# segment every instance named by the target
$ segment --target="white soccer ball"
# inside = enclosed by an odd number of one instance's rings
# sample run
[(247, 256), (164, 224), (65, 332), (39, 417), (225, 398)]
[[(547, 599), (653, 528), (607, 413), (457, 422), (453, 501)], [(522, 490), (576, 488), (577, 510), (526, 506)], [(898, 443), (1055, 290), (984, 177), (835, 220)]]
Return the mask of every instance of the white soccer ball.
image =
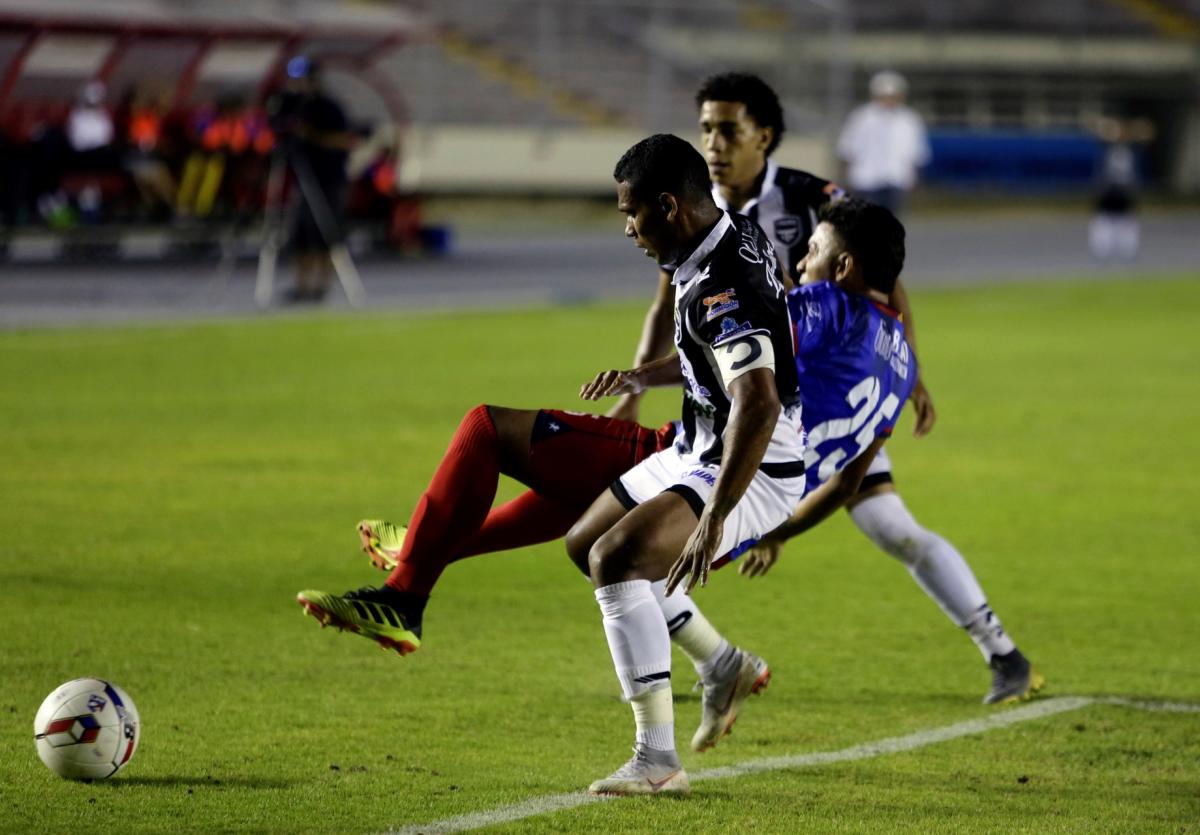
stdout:
[(127, 693), (115, 684), (97, 678), (81, 678), (64, 683), (47, 696), (38, 711), (34, 723), (34, 736), (39, 756), (46, 766), (62, 777), (82, 780), (107, 778), (117, 773), (131, 760), (140, 736), (140, 723), (138, 711)]

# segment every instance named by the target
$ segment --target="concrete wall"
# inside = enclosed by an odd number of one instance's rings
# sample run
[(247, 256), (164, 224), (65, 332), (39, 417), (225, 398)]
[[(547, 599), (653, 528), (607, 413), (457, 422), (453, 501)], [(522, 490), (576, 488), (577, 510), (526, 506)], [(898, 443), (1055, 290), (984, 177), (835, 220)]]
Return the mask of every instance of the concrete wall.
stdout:
[[(612, 169), (624, 151), (646, 135), (635, 130), (561, 129), (549, 132), (530, 129), (483, 126), (411, 128), (403, 137), (404, 164), (400, 179), (407, 189), (423, 191), (490, 193), (516, 192), (557, 194), (606, 195), (613, 191)], [(787, 136), (775, 155), (780, 164), (820, 173), (833, 174), (832, 158), (822, 138)]]

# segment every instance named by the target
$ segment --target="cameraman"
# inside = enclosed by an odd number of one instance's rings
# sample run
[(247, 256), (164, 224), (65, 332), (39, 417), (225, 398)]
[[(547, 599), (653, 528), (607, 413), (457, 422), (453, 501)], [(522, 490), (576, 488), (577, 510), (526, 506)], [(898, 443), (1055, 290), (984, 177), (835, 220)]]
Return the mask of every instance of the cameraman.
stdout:
[(328, 290), (334, 274), (329, 251), (343, 240), (344, 231), (342, 222), (348, 191), (347, 158), (356, 141), (343, 108), (323, 90), (318, 63), (299, 55), (288, 62), (286, 87), (271, 105), (272, 119), (281, 138), (281, 151), (298, 181), (295, 221), (289, 238), (296, 254), (296, 283), (287, 298), (292, 301), (320, 301)]

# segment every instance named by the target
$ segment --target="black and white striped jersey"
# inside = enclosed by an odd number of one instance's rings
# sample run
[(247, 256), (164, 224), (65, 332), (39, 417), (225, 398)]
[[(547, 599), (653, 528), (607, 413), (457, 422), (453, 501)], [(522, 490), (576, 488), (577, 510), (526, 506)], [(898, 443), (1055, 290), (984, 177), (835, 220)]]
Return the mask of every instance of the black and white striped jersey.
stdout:
[(763, 462), (782, 466), (762, 468), (769, 475), (792, 473), (789, 467), (803, 460), (804, 444), (789, 315), (772, 245), (757, 225), (744, 216), (723, 212), (720, 220), (699, 246), (672, 272), (675, 289), (675, 341), (685, 380), (681, 425), (674, 444), (685, 460), (719, 464), (723, 453), (723, 437), (732, 404), (725, 380), (756, 367), (765, 367), (772, 356), (776, 387), (783, 409)]
[[(809, 239), (817, 223), (817, 211), (824, 203), (844, 196), (845, 192), (837, 185), (807, 172), (781, 167), (768, 158), (760, 194), (746, 203), (737, 213), (747, 216), (761, 227), (770, 239), (788, 276), (796, 282), (795, 266), (806, 254)], [(719, 208), (731, 211), (715, 183), (711, 191)]]

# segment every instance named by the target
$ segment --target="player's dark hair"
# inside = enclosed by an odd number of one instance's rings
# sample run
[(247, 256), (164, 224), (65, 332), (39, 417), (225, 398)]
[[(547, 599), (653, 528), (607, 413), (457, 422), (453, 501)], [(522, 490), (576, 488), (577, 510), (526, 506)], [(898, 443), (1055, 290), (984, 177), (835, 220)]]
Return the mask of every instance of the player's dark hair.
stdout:
[(785, 131), (783, 112), (780, 102), (774, 90), (759, 77), (752, 74), (736, 72), (729, 72), (711, 76), (704, 81), (696, 94), (695, 101), (698, 110), (705, 101), (724, 101), (742, 103), (747, 113), (759, 127), (773, 128), (773, 140), (766, 150), (768, 156), (777, 148)]
[(849, 251), (861, 267), (868, 287), (890, 295), (903, 267), (905, 256), (905, 228), (888, 208), (861, 199), (846, 198), (825, 204), (818, 211), (818, 221), (829, 223), (838, 233)]
[(689, 142), (670, 134), (656, 134), (642, 140), (627, 150), (615, 166), (613, 176), (618, 183), (625, 182), (633, 195), (644, 201), (653, 201), (664, 191), (690, 203), (711, 201), (711, 188), (706, 161)]

